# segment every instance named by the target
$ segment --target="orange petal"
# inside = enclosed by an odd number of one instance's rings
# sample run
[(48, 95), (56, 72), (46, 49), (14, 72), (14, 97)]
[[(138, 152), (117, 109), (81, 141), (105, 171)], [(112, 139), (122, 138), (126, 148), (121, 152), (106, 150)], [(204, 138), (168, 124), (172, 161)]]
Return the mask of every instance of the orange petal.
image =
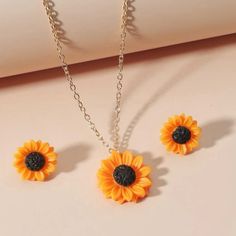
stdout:
[(21, 154), (23, 153), (18, 152), (14, 154), (14, 157), (17, 159), (24, 159), (25, 155)]
[(44, 181), (45, 177), (45, 174), (41, 171), (36, 171), (35, 173), (34, 171), (35, 178), (39, 181)]
[(126, 201), (125, 200), (122, 196), (121, 198), (116, 201), (120, 204), (122, 204)]
[(23, 147), (19, 147), (18, 150), (18, 152), (25, 156), (30, 152), (25, 148)]
[(49, 162), (50, 161), (55, 161), (57, 158), (57, 154), (53, 152), (49, 152), (51, 153), (47, 153), (46, 156)]
[(130, 187), (132, 189), (133, 193), (139, 197), (143, 197), (147, 194), (146, 193), (143, 187), (136, 185), (134, 185)]
[(161, 133), (168, 133), (172, 132), (175, 127), (175, 125), (171, 122), (172, 123), (166, 122), (168, 123), (164, 123), (162, 130), (161, 128)]
[(24, 144), (24, 148), (29, 152), (31, 152), (31, 146), (30, 142), (25, 142)]
[(195, 120), (193, 120), (191, 125), (190, 128), (193, 127), (191, 128), (195, 128), (199, 125), (197, 125), (197, 121)]
[(100, 184), (101, 189), (106, 190), (111, 190), (113, 187), (114, 186), (114, 182), (110, 180), (102, 180), (104, 181), (99, 181), (99, 186)]
[(54, 172), (56, 168), (55, 164), (49, 163), (48, 163), (46, 167), (45, 172), (49, 174), (50, 173)]
[(192, 126), (191, 131), (193, 134), (193, 135), (198, 136), (201, 134), (201, 128), (199, 127), (195, 127), (193, 128)]
[(29, 170), (26, 168), (18, 168), (19, 171), (20, 169), (22, 170), (18, 173), (21, 173), (23, 179), (23, 176), (25, 173), (26, 172)]
[(192, 152), (193, 148), (192, 143), (187, 143), (186, 146), (187, 150), (187, 154), (188, 153)]
[(122, 163), (129, 166), (132, 164), (133, 155), (132, 154), (130, 151), (125, 151), (124, 153), (123, 151), (122, 158)]
[(36, 142), (33, 140), (31, 142), (31, 151), (38, 151), (38, 147)]
[(17, 170), (20, 174), (25, 168), (26, 168), (24, 163), (20, 163), (22, 164), (13, 164), (13, 165)]
[(140, 172), (142, 177), (145, 177), (149, 175), (151, 171), (151, 168), (148, 166), (144, 166), (140, 168), (139, 171)]
[(32, 181), (36, 180), (34, 172), (31, 172), (31, 174), (29, 178), (28, 179), (28, 180)]
[(161, 141), (161, 142), (165, 144), (171, 142), (172, 140), (171, 136), (169, 135), (163, 135), (163, 137), (162, 135), (160, 139)]
[(50, 147), (48, 143), (44, 143), (42, 144), (41, 145), (41, 146), (39, 150), (40, 153), (45, 154), (48, 152)]
[(186, 118), (185, 114), (183, 113), (182, 113), (179, 115), (182, 122), (183, 125)]
[(188, 152), (186, 145), (187, 144), (181, 144), (180, 146), (179, 144), (180, 150), (179, 149), (180, 153), (180, 154), (184, 155), (187, 154), (187, 150)]
[(172, 151), (175, 153), (178, 153), (178, 144), (177, 143), (173, 143)]
[(192, 138), (190, 142), (191, 146), (194, 148), (198, 146), (199, 144), (199, 142), (196, 138)]
[(185, 119), (185, 121), (183, 125), (187, 127), (191, 127), (191, 126), (193, 122), (192, 116), (187, 116)]
[(132, 164), (132, 166), (136, 167), (138, 170), (142, 165), (143, 161), (143, 157), (141, 156), (137, 156), (133, 159)]
[(176, 115), (175, 117), (174, 115), (174, 118), (176, 126), (181, 126), (182, 124), (182, 120), (180, 116)]
[(175, 143), (171, 141), (170, 142), (166, 144), (166, 150), (168, 151), (172, 151), (175, 147), (174, 143), (175, 145)]
[(122, 194), (121, 189), (121, 187), (120, 187), (116, 185), (115, 184), (111, 192), (111, 198), (114, 200), (118, 200), (121, 196), (121, 192)]
[[(54, 147), (52, 147), (50, 146), (47, 153), (48, 156), (48, 153), (54, 153)], [(55, 152), (55, 154), (56, 154), (56, 153)]]
[(116, 152), (117, 151), (112, 151), (111, 159), (116, 166), (117, 166), (122, 164), (122, 159), (120, 153)]
[(103, 194), (104, 194), (106, 198), (111, 198), (111, 193), (112, 189), (107, 189), (109, 190), (103, 190)]
[(150, 179), (146, 177), (143, 177), (139, 179), (136, 184), (142, 187), (149, 187), (153, 184), (152, 183)]
[(22, 165), (23, 166), (16, 166), (17, 171), (18, 173), (22, 173), (25, 169), (26, 167)]
[(108, 179), (112, 180), (112, 175), (109, 173), (108, 173), (102, 169), (99, 169), (97, 173), (98, 178)]
[(29, 170), (25, 169), (25, 170), (22, 174), (22, 178), (25, 180), (27, 180), (31, 178), (31, 176), (32, 172)]
[(127, 188), (123, 187), (125, 188), (122, 188), (122, 192), (123, 198), (127, 201), (131, 201), (133, 197), (133, 193), (130, 189), (126, 187)]
[(113, 172), (113, 171), (115, 167), (111, 160), (107, 159), (108, 160), (102, 160), (102, 169), (103, 167), (105, 171), (106, 169), (106, 172), (110, 173)]
[(132, 202), (138, 203), (137, 202), (139, 198), (137, 195), (133, 194)]
[(173, 132), (164, 132), (166, 133), (161, 133), (161, 138), (165, 139), (166, 138), (170, 138), (172, 133)]
[(15, 166), (19, 165), (24, 164), (24, 158), (18, 158), (14, 160), (14, 166)]
[(39, 140), (36, 142), (37, 146), (37, 150), (39, 151), (40, 150), (42, 145), (42, 142), (43, 141)]

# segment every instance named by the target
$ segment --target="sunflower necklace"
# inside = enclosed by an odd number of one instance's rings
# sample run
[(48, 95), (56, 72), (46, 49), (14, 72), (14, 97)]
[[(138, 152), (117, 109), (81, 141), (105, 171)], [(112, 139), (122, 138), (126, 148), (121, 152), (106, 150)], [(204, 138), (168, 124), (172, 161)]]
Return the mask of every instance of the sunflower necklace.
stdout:
[(122, 8), (122, 19), (120, 39), (120, 47), (118, 61), (118, 73), (116, 78), (117, 80), (116, 89), (117, 87), (116, 95), (115, 116), (113, 129), (114, 139), (114, 144), (111, 146), (104, 138), (98, 130), (90, 115), (87, 111), (70, 73), (68, 64), (67, 64), (63, 50), (53, 12), (52, 6), (49, 0), (44, 0), (43, 2), (49, 21), (52, 33), (55, 41), (59, 59), (60, 59), (62, 68), (65, 74), (65, 77), (69, 83), (70, 90), (71, 90), (80, 110), (89, 126), (96, 136), (109, 151), (109, 155), (106, 160), (102, 160), (101, 166), (97, 174), (99, 187), (107, 198), (110, 198), (119, 203), (130, 202), (135, 202), (147, 196), (152, 183), (149, 176), (151, 170), (149, 166), (144, 165), (142, 156), (136, 155), (129, 151), (119, 152), (119, 126), (121, 106), (122, 87), (124, 56), (127, 26), (128, 0), (124, 0)]

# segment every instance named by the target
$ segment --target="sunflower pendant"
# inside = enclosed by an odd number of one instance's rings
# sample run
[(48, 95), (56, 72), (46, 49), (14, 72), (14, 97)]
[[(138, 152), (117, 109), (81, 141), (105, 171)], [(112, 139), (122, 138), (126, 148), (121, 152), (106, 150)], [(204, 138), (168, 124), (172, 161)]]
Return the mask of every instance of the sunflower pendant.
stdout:
[(32, 180), (43, 181), (53, 172), (54, 172), (57, 162), (57, 155), (54, 151), (54, 148), (48, 145), (50, 144), (46, 143), (42, 143), (44, 142), (31, 140), (25, 143), (24, 143), (23, 147), (18, 148), (17, 152), (15, 154), (14, 166), (21, 175), (23, 180)]
[(161, 138), (160, 136), (161, 141), (166, 147), (167, 151), (170, 151), (177, 154), (185, 155), (189, 153), (195, 148), (199, 145), (199, 140), (201, 132), (200, 126), (199, 128), (196, 120), (195, 120), (190, 116), (186, 116), (184, 113), (170, 117), (161, 130)]
[(134, 156), (130, 151), (126, 151), (122, 153), (116, 151), (112, 151), (111, 155), (107, 159), (102, 161), (101, 166), (97, 174), (99, 187), (104, 194), (106, 198), (110, 198), (117, 202), (121, 204), (125, 202), (137, 202), (141, 199), (147, 196), (152, 183), (149, 175), (151, 171), (150, 167), (143, 164), (143, 157), (138, 155), (139, 156)]

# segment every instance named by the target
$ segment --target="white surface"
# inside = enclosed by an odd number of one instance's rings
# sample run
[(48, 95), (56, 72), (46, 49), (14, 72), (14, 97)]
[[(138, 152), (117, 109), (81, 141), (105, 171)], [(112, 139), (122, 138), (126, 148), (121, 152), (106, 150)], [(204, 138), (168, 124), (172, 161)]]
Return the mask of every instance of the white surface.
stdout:
[[(0, 152), (0, 235), (7, 236), (55, 236), (95, 236), (128, 236), (158, 235), (169, 236), (236, 236), (236, 188), (235, 184), (236, 174), (235, 142), (236, 138), (235, 128), (236, 112), (234, 102), (236, 98), (236, 72), (235, 68), (236, 48), (236, 35), (210, 40), (177, 46), (127, 56), (125, 71), (125, 85), (121, 127), (122, 135), (139, 110), (142, 110), (130, 138), (128, 148), (144, 154), (145, 162), (151, 165), (153, 169), (152, 179), (154, 183), (150, 196), (139, 204), (125, 204), (121, 206), (105, 198), (96, 186), (96, 172), (100, 165), (100, 160), (108, 154), (100, 145), (84, 122), (73, 100), (61, 70), (56, 69), (7, 78), (0, 79), (0, 109), (1, 113), (0, 132), (1, 147)], [(116, 71), (115, 58), (72, 66), (73, 76), (80, 88), (83, 97), (99, 128), (105, 136), (109, 138), (109, 131), (114, 95), (114, 83)], [(29, 138), (40, 139), (50, 142), (59, 153), (58, 173), (49, 181), (42, 183), (21, 181), (12, 164), (13, 159), (12, 155), (16, 148)], [(182, 158), (167, 153), (159, 141), (159, 131), (164, 121), (171, 115), (183, 111), (187, 114), (192, 114), (199, 122), (203, 130), (200, 149), (186, 157)], [(151, 105), (146, 110), (147, 104)]]
[[(129, 29), (133, 32), (129, 34), (126, 52), (131, 52), (143, 50), (200, 39), (212, 37), (236, 32), (236, 0), (196, 0), (192, 1), (186, 0), (151, 0), (145, 1), (130, 0), (129, 16), (133, 17), (129, 22)], [(41, 1), (31, 1), (25, 0), (17, 1), (1, 0), (0, 3), (0, 41), (1, 45), (0, 50), (0, 77), (6, 76), (55, 67), (59, 65), (47, 17)], [(81, 1), (75, 0), (66, 1), (60, 0), (55, 1), (55, 9), (58, 13), (57, 19), (63, 23), (61, 27), (65, 32), (65, 37), (71, 42), (65, 46), (65, 52), (69, 63), (74, 63), (117, 55), (119, 48), (120, 21), (122, 1), (92, 0)]]

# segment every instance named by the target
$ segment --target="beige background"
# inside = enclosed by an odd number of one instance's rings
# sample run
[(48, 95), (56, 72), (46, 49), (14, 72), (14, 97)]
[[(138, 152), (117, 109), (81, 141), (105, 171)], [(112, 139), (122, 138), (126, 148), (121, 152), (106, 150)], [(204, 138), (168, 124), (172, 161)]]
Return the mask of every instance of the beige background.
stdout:
[[(236, 55), (236, 34), (223, 37), (128, 55), (125, 70), (125, 84), (121, 126), (122, 136), (131, 123), (135, 120), (128, 148), (144, 155), (146, 163), (153, 167), (153, 187), (149, 197), (138, 204), (129, 204), (119, 205), (112, 201), (106, 200), (96, 186), (96, 172), (100, 165), (100, 160), (108, 154), (87, 127), (78, 110), (66, 83), (61, 69), (55, 69), (0, 79), (0, 110), (1, 114), (0, 131), (0, 235), (9, 236), (32, 236), (69, 235), (92, 236), (125, 235), (140, 236), (144, 235), (183, 236), (236, 236), (236, 207), (235, 203), (236, 191), (235, 125), (236, 115), (235, 103), (236, 75), (235, 63)], [(75, 65), (71, 69), (86, 104), (103, 134), (108, 138), (113, 104), (117, 58), (103, 60)], [(59, 163), (57, 171), (52, 179), (43, 183), (22, 181), (12, 166), (13, 154), (16, 148), (25, 141), (32, 138), (49, 141), (59, 153)], [(183, 158), (167, 153), (159, 141), (159, 130), (167, 117), (180, 112), (193, 115), (199, 122), (203, 130), (200, 148), (192, 154)]]
[[(222, 35), (228, 34), (236, 32), (236, 0), (193, 0), (195, 1), (183, 0), (174, 1), (172, 0), (130, 0), (128, 30), (129, 31), (127, 52), (132, 52), (185, 42)], [(41, 1), (34, 1), (24, 0), (18, 1), (0, 0), (0, 30), (1, 34), (0, 39), (1, 44), (0, 51), (0, 77), (51, 68), (59, 65), (55, 52), (55, 46), (52, 38), (48, 21)], [(119, 33), (121, 10), (121, 1), (113, 0), (88, 0), (84, 1), (72, 0), (68, 1), (62, 0), (54, 0), (55, 4), (54, 9), (58, 12), (57, 21), (63, 25), (59, 28), (65, 32), (60, 35), (66, 39), (65, 42), (70, 42), (65, 50), (69, 63), (74, 63), (117, 55), (119, 42)]]

